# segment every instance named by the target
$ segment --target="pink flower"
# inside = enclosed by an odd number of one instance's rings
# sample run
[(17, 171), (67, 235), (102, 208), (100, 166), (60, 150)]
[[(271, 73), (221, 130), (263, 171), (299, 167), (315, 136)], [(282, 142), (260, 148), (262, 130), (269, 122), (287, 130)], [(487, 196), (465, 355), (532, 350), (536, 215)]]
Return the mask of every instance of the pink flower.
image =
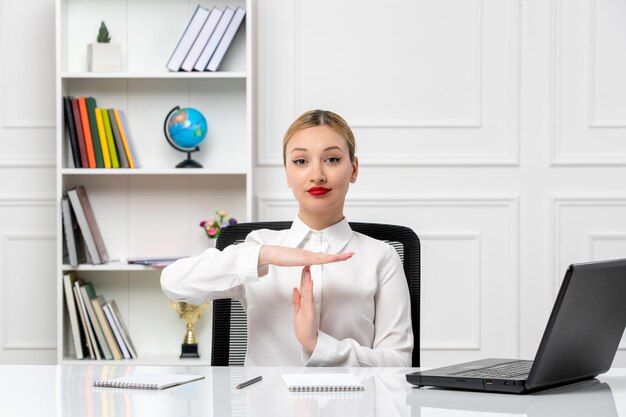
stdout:
[(209, 237), (213, 237), (217, 235), (218, 231), (218, 229), (216, 227), (212, 227), (207, 230), (207, 233)]

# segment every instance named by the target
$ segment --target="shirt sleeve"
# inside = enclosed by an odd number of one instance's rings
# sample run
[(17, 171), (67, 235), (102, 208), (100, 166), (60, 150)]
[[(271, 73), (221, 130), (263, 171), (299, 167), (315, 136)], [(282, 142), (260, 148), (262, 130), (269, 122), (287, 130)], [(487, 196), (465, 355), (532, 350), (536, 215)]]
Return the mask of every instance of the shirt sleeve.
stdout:
[(375, 334), (372, 346), (362, 346), (355, 340), (350, 338), (339, 340), (319, 330), (316, 348), (311, 354), (302, 349), (302, 359), (306, 366), (322, 366), (345, 367), (365, 366), (378, 367), (410, 367), (413, 347), (413, 337), (411, 321), (409, 290), (400, 258), (395, 250), (390, 245), (379, 271), (379, 286), (375, 296)]
[(260, 249), (263, 243), (259, 231), (252, 231), (243, 243), (229, 246), (222, 251), (211, 247), (198, 256), (180, 259), (169, 265), (162, 271), (160, 280), (162, 290), (166, 296), (173, 300), (186, 302), (192, 304), (201, 304), (210, 300), (222, 298), (231, 298), (243, 300), (244, 296), (243, 285), (249, 282), (257, 281), (266, 272), (266, 268), (258, 269), (258, 261)]

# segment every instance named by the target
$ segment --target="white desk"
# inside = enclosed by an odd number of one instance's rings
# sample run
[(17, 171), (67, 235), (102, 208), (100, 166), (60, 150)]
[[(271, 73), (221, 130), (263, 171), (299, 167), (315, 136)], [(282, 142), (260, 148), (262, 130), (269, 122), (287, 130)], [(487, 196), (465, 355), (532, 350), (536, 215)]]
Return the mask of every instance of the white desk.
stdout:
[[(538, 394), (523, 396), (462, 392), (428, 389), (415, 389), (405, 381), (405, 373), (417, 370), (392, 368), (360, 369), (238, 368), (98, 366), (0, 366), (0, 416), (79, 417), (240, 416), (295, 416), (302, 417), (321, 416), (354, 417), (371, 416), (386, 417), (409, 416), (514, 416), (587, 417), (626, 417), (626, 369), (615, 369), (595, 380)], [(290, 394), (282, 384), (280, 374), (303, 372), (351, 372), (364, 382), (366, 389), (363, 393), (329, 394)], [(128, 372), (185, 373), (205, 375), (207, 379), (162, 391), (115, 390), (92, 389), (92, 380), (123, 375)], [(263, 381), (241, 390), (234, 389), (235, 384), (259, 375), (263, 376)]]

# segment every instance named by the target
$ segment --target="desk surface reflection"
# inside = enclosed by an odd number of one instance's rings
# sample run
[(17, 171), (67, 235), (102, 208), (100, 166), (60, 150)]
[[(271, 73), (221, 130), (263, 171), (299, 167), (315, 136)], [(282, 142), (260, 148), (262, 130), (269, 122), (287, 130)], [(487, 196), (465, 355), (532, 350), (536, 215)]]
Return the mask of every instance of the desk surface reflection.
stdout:
[[(321, 416), (354, 417), (373, 416), (486, 416), (490, 417), (520, 415), (531, 417), (556, 416), (575, 417), (579, 416), (626, 417), (626, 369), (614, 369), (596, 379), (575, 385), (531, 395), (522, 396), (465, 392), (433, 389), (416, 389), (405, 381), (405, 373), (416, 372), (417, 368), (317, 368), (313, 369), (293, 368), (240, 368), (100, 366), (11, 366), (0, 366), (0, 415), (84, 417), (181, 416), (293, 416), (302, 417)], [(364, 392), (292, 394), (283, 386), (281, 374), (302, 372), (323, 373), (354, 373), (365, 385)], [(161, 391), (119, 390), (92, 388), (92, 380), (116, 377), (135, 372), (148, 373), (184, 373), (205, 375), (204, 380)], [(264, 377), (261, 382), (240, 390), (234, 388), (237, 384), (260, 375)]]

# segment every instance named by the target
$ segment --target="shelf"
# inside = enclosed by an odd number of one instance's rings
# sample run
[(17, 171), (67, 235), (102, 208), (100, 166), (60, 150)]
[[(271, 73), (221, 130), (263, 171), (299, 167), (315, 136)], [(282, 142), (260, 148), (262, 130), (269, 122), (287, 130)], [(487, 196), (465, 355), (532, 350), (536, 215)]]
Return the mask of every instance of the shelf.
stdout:
[(181, 359), (175, 354), (164, 354), (158, 355), (155, 354), (151, 355), (143, 355), (135, 359), (109, 360), (100, 360), (86, 359), (80, 360), (73, 358), (65, 357), (62, 362), (63, 365), (83, 365), (87, 366), (96, 365), (122, 365), (145, 366), (210, 366), (210, 355), (204, 354), (200, 359)]
[(246, 72), (238, 71), (227, 71), (221, 72), (216, 72), (113, 72), (109, 73), (95, 72), (64, 72), (60, 75), (62, 79), (245, 79), (247, 76)]
[(244, 168), (211, 168), (189, 169), (163, 168), (139, 168), (135, 169), (113, 168), (63, 168), (61, 171), (62, 175), (73, 175), (77, 176), (92, 175), (246, 175), (248, 171)]
[(90, 264), (83, 264), (73, 267), (68, 264), (63, 264), (62, 268), (64, 272), (65, 271), (78, 271), (82, 272), (91, 271), (101, 271), (105, 272), (124, 271), (157, 271), (163, 268), (151, 266), (134, 264), (130, 264), (118, 262), (110, 262), (103, 264), (96, 265)]

